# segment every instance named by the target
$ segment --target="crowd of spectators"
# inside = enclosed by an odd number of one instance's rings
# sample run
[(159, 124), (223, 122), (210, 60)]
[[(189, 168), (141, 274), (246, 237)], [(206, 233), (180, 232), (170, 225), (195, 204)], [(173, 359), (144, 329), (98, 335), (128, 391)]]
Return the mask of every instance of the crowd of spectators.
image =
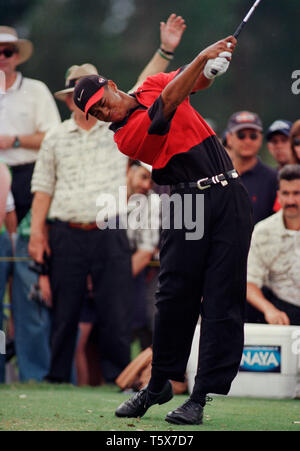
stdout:
[[(73, 93), (76, 82), (83, 76), (98, 74), (97, 68), (89, 63), (71, 66), (66, 73), (65, 88), (55, 93), (56, 99), (65, 103), (71, 112), (70, 118), (62, 122), (54, 99), (44, 83), (24, 77), (16, 68), (31, 57), (33, 46), (30, 41), (19, 39), (14, 28), (0, 26), (0, 70), (5, 73), (6, 92), (0, 96), (0, 327), (2, 330), (4, 299), (10, 298), (11, 314), (6, 325), (7, 338), (13, 339), (20, 381), (74, 382), (78, 385), (112, 383), (130, 362), (132, 341), (137, 338), (141, 349), (151, 346), (156, 284), (158, 272), (159, 248), (159, 193), (168, 192), (168, 188), (155, 186), (151, 179), (151, 167), (138, 161), (129, 161), (118, 152), (108, 125), (87, 117), (74, 104)], [(249, 111), (238, 111), (229, 118), (223, 142), (249, 194), (253, 207), (255, 227), (249, 260), (246, 321), (274, 324), (300, 324), (300, 287), (298, 278), (300, 257), (300, 121), (275, 120), (265, 132), (259, 115)], [(185, 29), (184, 19), (173, 14), (161, 27), (161, 46), (140, 75), (132, 91), (150, 75), (166, 70)], [(96, 220), (99, 207), (99, 195), (109, 194), (120, 200), (120, 187), (126, 187), (125, 210), (118, 209), (102, 221)], [(146, 196), (147, 204), (140, 203), (150, 217), (157, 216), (156, 228), (121, 226), (138, 202)], [(265, 137), (269, 151), (276, 163), (275, 169), (262, 162), (259, 155)], [(0, 354), (0, 382), (5, 382), (5, 356)]]

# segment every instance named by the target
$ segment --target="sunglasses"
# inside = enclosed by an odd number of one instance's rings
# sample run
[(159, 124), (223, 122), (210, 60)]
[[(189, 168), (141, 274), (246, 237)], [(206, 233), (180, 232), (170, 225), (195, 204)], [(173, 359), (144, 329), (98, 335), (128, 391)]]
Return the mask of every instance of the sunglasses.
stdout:
[(258, 139), (259, 135), (258, 133), (254, 132), (247, 133), (243, 131), (240, 131), (236, 132), (237, 137), (239, 140), (243, 140), (247, 138), (245, 137), (249, 137), (252, 140), (254, 141)]
[(13, 54), (17, 53), (16, 49), (9, 48), (5, 48), (1, 50), (0, 51), (0, 57), (2, 54), (6, 57), (4, 58), (8, 58), (12, 57)]
[(293, 145), (296, 146), (300, 146), (300, 138), (297, 138), (293, 139)]

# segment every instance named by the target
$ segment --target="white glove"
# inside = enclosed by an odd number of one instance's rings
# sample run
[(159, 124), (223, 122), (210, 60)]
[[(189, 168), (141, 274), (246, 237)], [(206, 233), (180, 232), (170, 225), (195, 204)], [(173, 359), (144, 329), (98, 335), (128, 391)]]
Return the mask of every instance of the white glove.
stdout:
[[(214, 59), (209, 59), (206, 64), (203, 71), (205, 77), (209, 79), (214, 79), (215, 77), (223, 75), (228, 69), (230, 62), (225, 58), (233, 56), (230, 52), (223, 51), (225, 52), (220, 53), (218, 57)], [(213, 74), (212, 71), (213, 70), (217, 71), (217, 74)]]

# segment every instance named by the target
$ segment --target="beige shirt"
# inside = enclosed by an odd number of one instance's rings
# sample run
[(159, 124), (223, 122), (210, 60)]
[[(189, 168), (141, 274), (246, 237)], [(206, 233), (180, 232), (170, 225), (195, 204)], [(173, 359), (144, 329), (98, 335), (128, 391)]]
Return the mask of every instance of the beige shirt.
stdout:
[(102, 194), (112, 194), (117, 197), (119, 186), (126, 186), (126, 172), (127, 158), (119, 152), (113, 138), (113, 132), (108, 129), (109, 124), (98, 121), (93, 128), (87, 131), (79, 127), (72, 117), (47, 134), (43, 141), (38, 157), (32, 180), (32, 192), (44, 192), (52, 196), (51, 206), (49, 212), (49, 218), (75, 222), (95, 222), (97, 213), (99, 209), (96, 204), (97, 197)]
[[(0, 135), (9, 135), (14, 136), (29, 135), (38, 132), (45, 132), (49, 131), (51, 127), (56, 126), (61, 122), (59, 113), (54, 98), (45, 84), (40, 81), (22, 77), (21, 73), (18, 73), (14, 84), (8, 89), (6, 93), (0, 96)], [(36, 162), (38, 151), (33, 149), (15, 148), (4, 150), (0, 150), (0, 158), (7, 164), (11, 166), (26, 164)]]
[(279, 212), (260, 222), (255, 226), (248, 261), (248, 270), (247, 281), (255, 284), (260, 288), (264, 285), (271, 289), (277, 297), (285, 301), (300, 307), (300, 231), (294, 231), (286, 229), (284, 224), (282, 209)]

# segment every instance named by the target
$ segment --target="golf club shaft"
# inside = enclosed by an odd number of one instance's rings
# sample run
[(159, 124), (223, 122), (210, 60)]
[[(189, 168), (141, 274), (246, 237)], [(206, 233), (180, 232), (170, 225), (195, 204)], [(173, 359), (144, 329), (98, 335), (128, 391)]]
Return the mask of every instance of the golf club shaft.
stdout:
[[(260, 0), (256, 0), (255, 2), (250, 9), (245, 17), (236, 30), (233, 35), (236, 39), (237, 39), (241, 32), (244, 27), (250, 18), (253, 14), (256, 8), (259, 4), (262, 1)], [(213, 69), (211, 72), (213, 75), (217, 75), (218, 71), (217, 71)]]

